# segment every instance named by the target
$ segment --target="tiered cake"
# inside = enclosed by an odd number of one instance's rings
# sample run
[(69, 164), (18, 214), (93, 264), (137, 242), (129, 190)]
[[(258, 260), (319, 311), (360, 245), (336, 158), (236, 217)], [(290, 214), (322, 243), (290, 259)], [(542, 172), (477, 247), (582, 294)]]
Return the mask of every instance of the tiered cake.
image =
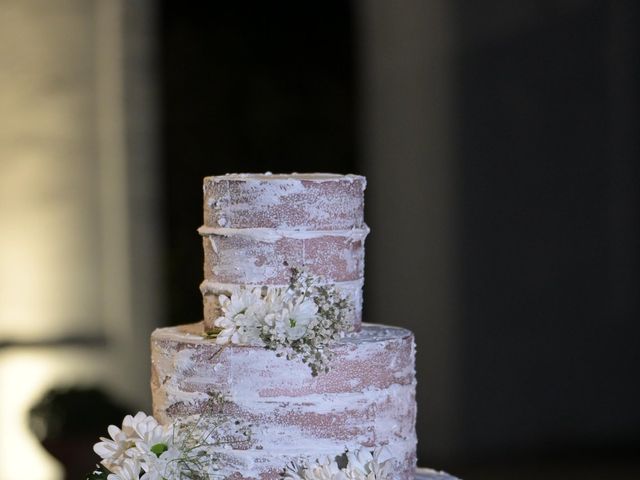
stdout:
[[(204, 323), (158, 329), (152, 334), (152, 391), (155, 417), (163, 423), (205, 414), (212, 397), (219, 394), (225, 398), (225, 413), (252, 428), (247, 444), (219, 449), (223, 475), (234, 478), (278, 479), (287, 463), (366, 448), (386, 447), (395, 461), (394, 478), (413, 479), (416, 461), (414, 339), (410, 331), (401, 328), (361, 323), (364, 241), (368, 231), (363, 219), (365, 178), (360, 176), (323, 174), (260, 175), (238, 174), (204, 178), (204, 225), (200, 228), (205, 254), (205, 279), (201, 286), (204, 302)], [(330, 346), (333, 353), (326, 371), (314, 372), (300, 359), (251, 342), (216, 340), (221, 316), (228, 315), (232, 292), (287, 289), (292, 269), (302, 270), (338, 292), (351, 306), (344, 318), (349, 331)]]

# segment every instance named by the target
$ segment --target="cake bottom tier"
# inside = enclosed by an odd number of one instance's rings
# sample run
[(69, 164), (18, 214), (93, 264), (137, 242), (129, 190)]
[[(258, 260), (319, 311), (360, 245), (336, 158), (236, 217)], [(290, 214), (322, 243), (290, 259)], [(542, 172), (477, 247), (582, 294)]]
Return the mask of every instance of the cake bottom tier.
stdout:
[(385, 446), (397, 463), (394, 478), (406, 480), (415, 478), (416, 446), (415, 423), (416, 412), (415, 391), (415, 347), (412, 333), (402, 328), (364, 324), (361, 331), (348, 335), (333, 347), (335, 354), (328, 373), (312, 376), (309, 367), (297, 359), (289, 360), (261, 347), (232, 345), (222, 347), (202, 337), (202, 323), (155, 330), (152, 336), (152, 387), (154, 416), (162, 423), (219, 415), (248, 432), (248, 437), (239, 438), (230, 433), (228, 445), (217, 448), (221, 472), (225, 477), (267, 480), (278, 477), (288, 463), (302, 459), (314, 460), (323, 455), (339, 455), (347, 450)]

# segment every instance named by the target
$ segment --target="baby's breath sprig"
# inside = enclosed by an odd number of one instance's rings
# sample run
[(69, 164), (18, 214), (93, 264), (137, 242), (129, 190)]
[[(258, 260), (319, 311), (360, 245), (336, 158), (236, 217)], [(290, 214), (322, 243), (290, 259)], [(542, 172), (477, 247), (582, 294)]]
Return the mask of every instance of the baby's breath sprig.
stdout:
[[(320, 278), (297, 268), (292, 268), (289, 287), (286, 293), (291, 297), (288, 302), (284, 302), (287, 306), (294, 305), (294, 309), (286, 306), (280, 316), (279, 321), (265, 322), (261, 330), (260, 337), (267, 348), (277, 351), (279, 355), (285, 354), (287, 359), (299, 358), (310, 367), (312, 375), (316, 376), (320, 373), (329, 371), (329, 365), (334, 356), (330, 345), (342, 337), (350, 328), (347, 317), (352, 308), (351, 303), (331, 284), (323, 284)], [(314, 311), (313, 317), (307, 321), (303, 335), (297, 336), (287, 335), (287, 330), (297, 326), (297, 321), (295, 317), (296, 305), (302, 305), (306, 302), (313, 302), (314, 308), (307, 308)]]
[(329, 371), (329, 365), (334, 355), (330, 346), (352, 327), (347, 319), (354, 305), (332, 284), (327, 284), (321, 277), (310, 274), (299, 268), (292, 268), (289, 285), (285, 287), (237, 287), (228, 295), (220, 295), (219, 300), (223, 315), (214, 321), (215, 329), (209, 332), (206, 338), (214, 339), (217, 344), (259, 345), (275, 351), (278, 356), (284, 356), (288, 359), (299, 359), (310, 367), (313, 376)]

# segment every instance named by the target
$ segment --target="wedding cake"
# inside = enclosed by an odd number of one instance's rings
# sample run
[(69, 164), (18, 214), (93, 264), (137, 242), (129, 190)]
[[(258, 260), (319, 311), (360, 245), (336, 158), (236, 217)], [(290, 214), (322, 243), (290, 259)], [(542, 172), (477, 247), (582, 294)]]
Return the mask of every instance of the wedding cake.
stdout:
[(298, 478), (289, 465), (310, 465), (318, 459), (350, 454), (353, 461), (373, 458), (386, 465), (393, 479), (414, 479), (416, 463), (415, 347), (412, 332), (401, 328), (361, 322), (365, 238), (369, 232), (363, 217), (365, 177), (354, 175), (314, 174), (231, 174), (204, 178), (204, 224), (199, 230), (204, 246), (203, 321), (197, 324), (157, 329), (152, 335), (152, 388), (154, 417), (162, 424), (221, 415), (234, 421), (227, 440), (216, 447), (220, 472), (225, 478), (250, 479)]

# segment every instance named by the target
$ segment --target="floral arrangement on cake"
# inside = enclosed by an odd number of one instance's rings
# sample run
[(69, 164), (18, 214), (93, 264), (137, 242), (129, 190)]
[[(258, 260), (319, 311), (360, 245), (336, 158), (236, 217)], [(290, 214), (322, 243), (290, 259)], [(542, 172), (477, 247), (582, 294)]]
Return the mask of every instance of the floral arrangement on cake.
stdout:
[(289, 359), (298, 358), (309, 366), (314, 376), (321, 372), (327, 372), (333, 355), (330, 345), (345, 334), (351, 328), (347, 318), (353, 307), (350, 301), (338, 292), (334, 285), (324, 283), (320, 277), (308, 273), (293, 267), (289, 287), (235, 287), (229, 295), (219, 295), (219, 302), (223, 315), (214, 321), (215, 328), (207, 333), (207, 337), (215, 339), (217, 344), (258, 345), (276, 351), (278, 355), (285, 355)]
[(306, 462), (293, 463), (286, 468), (283, 476), (284, 480), (388, 480), (392, 478), (393, 470), (393, 460), (386, 448), (379, 447), (372, 451), (366, 447), (353, 451), (348, 451), (336, 457), (324, 456), (312, 463)]
[[(108, 428), (109, 438), (103, 437), (94, 446), (94, 450), (102, 459), (94, 471), (87, 476), (85, 480), (216, 480), (226, 478), (219, 468), (216, 454), (212, 451), (213, 447), (237, 448), (250, 437), (250, 430), (238, 427), (238, 422), (229, 421), (215, 422), (197, 420), (193, 423), (161, 425), (151, 416), (139, 411), (135, 416), (126, 415), (120, 428), (112, 424)], [(281, 480), (391, 480), (393, 471), (393, 460), (385, 447), (379, 447), (374, 450), (364, 447), (353, 451), (347, 451), (335, 457), (325, 456), (312, 461), (302, 460), (288, 464), (281, 473)]]
[(162, 426), (152, 417), (139, 411), (135, 416), (128, 415), (124, 418), (121, 429), (113, 424), (108, 427), (109, 438), (101, 437), (99, 443), (94, 444), (94, 451), (102, 458), (101, 465), (87, 478), (92, 479), (125, 480), (142, 479), (146, 480), (159, 479), (163, 478), (165, 472), (175, 475), (181, 470), (203, 470), (205, 466), (201, 464), (197, 448), (193, 454), (184, 454), (189, 450), (188, 441), (176, 441), (176, 431), (173, 425)]
[(111, 424), (107, 430), (110, 438), (101, 437), (99, 442), (94, 445), (94, 452), (102, 458), (96, 470), (87, 476), (87, 480), (203, 480), (223, 478), (218, 472), (217, 457), (211, 453), (213, 447), (245, 448), (251, 437), (250, 425), (243, 425), (240, 421), (235, 421), (223, 413), (224, 396), (216, 392), (210, 392), (205, 415), (197, 416), (187, 421), (175, 422), (168, 425), (162, 425), (153, 417), (139, 411), (135, 416), (128, 415), (124, 418), (121, 428)]

